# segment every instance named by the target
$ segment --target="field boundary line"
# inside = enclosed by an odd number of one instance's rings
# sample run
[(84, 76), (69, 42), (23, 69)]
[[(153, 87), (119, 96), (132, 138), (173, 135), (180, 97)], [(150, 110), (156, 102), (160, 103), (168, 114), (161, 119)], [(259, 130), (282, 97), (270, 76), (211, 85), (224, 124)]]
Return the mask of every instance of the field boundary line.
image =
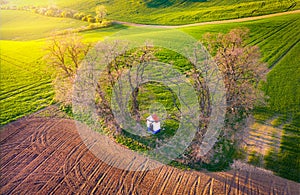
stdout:
[(300, 41), (300, 39), (298, 39), (295, 43), (290, 46), (280, 57), (279, 55), (279, 58), (273, 62), (271, 66), (269, 66), (269, 69), (271, 69), (275, 67), (278, 63), (280, 63), (281, 60), (295, 47)]
[(140, 27), (157, 28), (164, 28), (169, 29), (180, 28), (191, 27), (208, 25), (213, 24), (221, 24), (234, 23), (250, 21), (257, 20), (274, 17), (279, 16), (292, 14), (296, 14), (300, 13), (300, 9), (298, 10), (290, 11), (278, 13), (271, 14), (265, 15), (248, 17), (235, 19), (224, 20), (205, 22), (195, 23), (191, 24), (179, 25), (159, 25), (143, 24), (119, 21), (116, 20), (112, 23), (119, 24), (130, 26)]

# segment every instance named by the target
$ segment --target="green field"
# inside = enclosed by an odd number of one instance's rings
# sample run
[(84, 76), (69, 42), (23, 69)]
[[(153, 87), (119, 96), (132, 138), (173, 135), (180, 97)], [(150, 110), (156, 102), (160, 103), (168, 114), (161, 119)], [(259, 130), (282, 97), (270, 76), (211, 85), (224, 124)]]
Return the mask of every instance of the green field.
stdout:
[(0, 34), (1, 32), (1, 65), (0, 78), (1, 82), (0, 103), (1, 107), (0, 124), (2, 125), (36, 111), (51, 104), (54, 93), (52, 87), (52, 72), (42, 59), (44, 54), (45, 40), (39, 40), (37, 39), (48, 37), (53, 31), (57, 31), (70, 28), (75, 28), (86, 24), (84, 22), (68, 19), (50, 18), (23, 11), (8, 11), (4, 10), (0, 11), (1, 23)]
[(228, 32), (229, 29), (239, 27), (246, 27), (250, 29), (250, 35), (248, 43), (252, 45), (258, 45), (262, 53), (262, 60), (267, 63), (268, 67), (272, 69), (267, 78), (267, 82), (263, 89), (269, 97), (269, 103), (270, 110), (286, 113), (289, 112), (299, 112), (299, 99), (300, 95), (299, 88), (299, 73), (300, 33), (300, 14), (292, 14), (294, 15), (289, 15), (254, 21), (219, 25), (209, 25), (198, 27), (183, 28), (183, 31), (188, 33), (197, 38), (201, 38), (205, 32)]
[(280, 115), (273, 124), (273, 126), (278, 126), (283, 125), (283, 134), (281, 142), (280, 149), (278, 153), (270, 151), (269, 155), (265, 156), (266, 162), (266, 167), (272, 170), (281, 176), (300, 182), (300, 153), (299, 149), (300, 137), (300, 97), (300, 67), (299, 69), (300, 61), (299, 55), (300, 51), (300, 44), (298, 38), (298, 43), (288, 52), (270, 72), (267, 76), (267, 81), (263, 88), (266, 93), (270, 98), (268, 102), (269, 104), (267, 109), (263, 108), (259, 108), (258, 114), (257, 118), (270, 118), (270, 116), (265, 116), (270, 113), (274, 115)]
[(267, 77), (267, 82), (264, 86), (264, 91), (265, 89), (267, 95), (270, 97), (269, 101), (269, 105), (272, 110), (278, 112), (293, 114), (300, 112), (299, 104), (300, 106), (300, 82), (299, 78), (300, 74), (300, 67), (299, 69), (300, 61), (299, 55), (300, 53), (300, 45), (299, 41), (287, 54), (270, 72)]
[(53, 90), (51, 84), (51, 73), (41, 59), (43, 55), (42, 52), (42, 47), (44, 43), (39, 41), (22, 42), (12, 41), (1, 41), (1, 67), (0, 78), (1, 82), (0, 103), (1, 107), (0, 124), (2, 125), (36, 111), (50, 104), (53, 98)]
[(24, 11), (17, 11), (1, 10), (0, 13), (1, 23), (1, 27), (0, 32), (1, 40), (34, 40), (45, 37), (49, 36), (55, 31), (59, 31), (67, 29), (74, 29), (78, 28), (82, 26), (87, 26), (89, 23), (73, 19), (61, 18), (56, 18), (39, 15), (30, 12)]
[[(0, 126), (27, 115), (47, 106), (53, 102), (54, 93), (52, 88), (53, 68), (47, 66), (42, 58), (44, 57), (47, 38), (54, 32), (72, 28), (76, 28), (87, 24), (87, 23), (72, 19), (55, 18), (43, 16), (28, 12), (22, 11), (12, 11), (0, 10), (1, 21), (0, 30), (1, 35), (0, 46), (1, 51), (0, 86), (1, 90), (0, 95), (0, 108), (1, 112), (0, 117)], [(103, 31), (96, 30), (84, 33), (85, 41), (91, 42), (95, 42), (103, 39), (103, 37), (108, 36), (125, 27), (119, 26), (104, 29)]]
[[(299, 158), (294, 150), (297, 146), (299, 134), (299, 123), (295, 122), (299, 119), (299, 99), (300, 95), (299, 88), (299, 70), (300, 36), (298, 32), (300, 32), (300, 14), (289, 15), (260, 20), (237, 23), (212, 25), (208, 25), (196, 27), (182, 28), (180, 30), (189, 34), (198, 39), (200, 39), (206, 32), (216, 33), (220, 32), (227, 33), (231, 28), (246, 27), (250, 29), (250, 36), (246, 43), (253, 45), (258, 45), (262, 53), (262, 59), (270, 69), (266, 82), (262, 85), (265, 92), (269, 98), (267, 107), (257, 108), (256, 119), (262, 117), (266, 120), (271, 119), (275, 116), (279, 116), (278, 120), (282, 124), (284, 129), (281, 142), (280, 150), (278, 154), (273, 154), (274, 159), (269, 159), (267, 155), (265, 158), (265, 166), (281, 176), (298, 181), (299, 165)], [(156, 56), (163, 62), (168, 63), (172, 60), (175, 65), (186, 67), (186, 63), (178, 54), (167, 51), (162, 51)], [(135, 143), (151, 144), (151, 140), (144, 140), (128, 134), (126, 139), (123, 137), (118, 139), (119, 142), (124, 144), (133, 149), (142, 150), (141, 145)], [(171, 37), (164, 37), (164, 30), (154, 30), (157, 36), (162, 39), (173, 38)], [(141, 38), (149, 35), (143, 31), (142, 33), (131, 37), (137, 37)], [(161, 90), (152, 87), (152, 92)], [(270, 165), (273, 161), (275, 165), (275, 168)], [(141, 102), (148, 102), (144, 98)], [(286, 171), (293, 168), (293, 172)], [(168, 134), (173, 135), (171, 130)], [(138, 29), (135, 33), (139, 33)], [(279, 125), (274, 123), (274, 126)]]
[(183, 24), (219, 20), (248, 17), (267, 14), (292, 10), (299, 9), (300, 7), (300, 0), (270, 0), (266, 1), (248, 0), (241, 1), (233, 0), (211, 0), (209, 1), (203, 0), (134, 0), (130, 1), (118, 0), (109, 1), (105, 0), (100, 0), (96, 2), (91, 0), (81, 0), (77, 1), (67, 0), (40, 1), (30, 0), (10, 0), (8, 5), (24, 6), (25, 5), (30, 6), (34, 5), (41, 6), (56, 6), (64, 8), (69, 8), (87, 13), (94, 14), (94, 7), (97, 5), (102, 4), (106, 6), (108, 11), (108, 18), (113, 20), (128, 21), (137, 23), (154, 24)]
[(263, 1), (258, 1), (248, 0), (243, 2), (232, 0), (195, 1), (171, 0), (163, 2), (154, 0), (141, 2), (142, 1), (124, 1), (120, 0), (118, 1), (111, 1), (107, 5), (110, 14), (109, 18), (120, 20), (124, 20), (124, 16), (131, 16), (126, 18), (127, 21), (150, 24), (179, 24), (194, 23), (198, 22), (220, 20), (253, 16), (285, 11), (299, 8), (299, 1), (279, 1), (275, 0)]

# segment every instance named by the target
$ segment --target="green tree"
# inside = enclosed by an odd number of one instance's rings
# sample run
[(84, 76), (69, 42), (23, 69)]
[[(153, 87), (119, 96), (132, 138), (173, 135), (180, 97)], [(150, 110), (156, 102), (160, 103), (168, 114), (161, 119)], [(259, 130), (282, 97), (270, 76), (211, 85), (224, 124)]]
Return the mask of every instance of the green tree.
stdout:
[[(250, 114), (256, 104), (264, 100), (264, 96), (259, 87), (259, 82), (264, 79), (267, 72), (267, 66), (260, 61), (261, 56), (258, 46), (247, 45), (245, 41), (248, 37), (250, 29), (242, 28), (232, 30), (226, 34), (209, 34), (204, 35), (204, 42), (208, 50), (213, 56), (218, 68), (222, 75), (226, 91), (226, 98), (227, 108), (225, 122), (225, 126), (219, 139), (219, 143), (215, 145), (214, 151), (212, 151), (214, 161), (228, 166), (230, 161), (237, 157), (239, 149), (241, 149), (245, 142), (244, 141)], [(223, 156), (224, 152), (230, 154), (230, 156)]]
[(99, 23), (102, 23), (103, 20), (107, 14), (107, 11), (105, 6), (101, 5), (99, 5), (98, 7), (97, 5), (95, 12), (96, 10), (96, 18)]
[(53, 81), (55, 92), (55, 99), (58, 101), (63, 103), (67, 105), (71, 104), (72, 98), (72, 94), (73, 86), (76, 74), (82, 60), (88, 52), (90, 45), (83, 42), (81, 37), (76, 34), (69, 32), (63, 35), (54, 35), (50, 37), (46, 48), (47, 54), (43, 57), (49, 65), (54, 68), (56, 73), (54, 83)]

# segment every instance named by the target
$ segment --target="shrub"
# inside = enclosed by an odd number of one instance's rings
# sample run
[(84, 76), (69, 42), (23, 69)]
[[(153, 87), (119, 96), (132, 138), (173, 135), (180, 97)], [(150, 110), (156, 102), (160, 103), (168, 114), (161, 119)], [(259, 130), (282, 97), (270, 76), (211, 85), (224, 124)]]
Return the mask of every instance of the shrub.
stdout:
[(85, 16), (80, 19), (83, 21), (88, 21), (88, 16)]
[(101, 24), (102, 27), (107, 27), (112, 25), (111, 21), (105, 20), (103, 20)]
[(69, 11), (62, 11), (61, 13), (61, 17), (68, 18), (69, 18), (73, 16), (71, 12)]
[(96, 21), (96, 19), (92, 17), (90, 17), (86, 20), (90, 23), (95, 23)]
[(75, 13), (73, 16), (73, 18), (81, 20), (83, 19), (84, 16), (85, 18), (85, 14), (81, 12), (77, 12), (79, 13)]
[(44, 14), (47, 16), (54, 16), (55, 15), (53, 10), (49, 9), (51, 10), (47, 10)]

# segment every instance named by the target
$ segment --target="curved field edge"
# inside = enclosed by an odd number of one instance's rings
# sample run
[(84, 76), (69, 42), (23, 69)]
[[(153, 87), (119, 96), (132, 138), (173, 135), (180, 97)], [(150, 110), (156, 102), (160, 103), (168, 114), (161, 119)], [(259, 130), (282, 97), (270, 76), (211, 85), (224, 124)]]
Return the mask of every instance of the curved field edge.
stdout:
[(194, 23), (208, 21), (222, 20), (249, 17), (296, 10), (300, 8), (300, 0), (285, 0), (281, 1), (277, 0), (261, 1), (249, 0), (245, 0), (242, 2), (237, 2), (233, 0), (227, 0), (223, 1), (219, 0), (207, 1), (175, 0), (159, 1), (155, 0), (135, 1), (130, 1), (116, 0), (112, 1), (102, 0), (96, 2), (91, 0), (82, 0), (78, 1), (64, 0), (60, 1), (56, 0), (50, 2), (46, 1), (42, 2), (41, 1), (37, 2), (33, 0), (28, 0), (24, 1), (19, 0), (9, 1), (7, 6), (55, 6), (77, 10), (91, 14), (95, 14), (95, 7), (100, 4), (106, 5), (108, 12), (107, 18), (114, 20), (118, 20), (146, 24), (164, 24), (173, 25)]
[[(299, 194), (299, 183), (293, 182), (270, 174), (262, 170), (249, 166), (248, 169), (241, 169), (225, 172), (212, 173), (193, 171), (184, 171), (168, 166), (163, 166), (157, 169), (141, 171), (128, 171), (116, 168), (105, 163), (96, 157), (88, 148), (97, 147), (96, 143), (91, 145), (86, 146), (77, 130), (78, 127), (74, 121), (64, 119), (52, 118), (53, 119), (31, 117), (30, 118), (22, 119), (1, 128), (0, 150), (1, 192), (4, 194), (44, 194), (49, 193), (60, 194), (134, 194), (230, 194), (230, 192), (236, 194), (269, 194), (273, 195), (278, 194)], [(103, 158), (109, 160), (113, 154), (107, 152)]]
[[(139, 7), (133, 10), (131, 9), (136, 6), (133, 2), (125, 1), (127, 2), (119, 2), (119, 4), (108, 4), (108, 9), (110, 12), (109, 19), (111, 19), (144, 24), (177, 25), (190, 24), (201, 22), (217, 21), (257, 16), (288, 11), (299, 9), (299, 5), (300, 1), (295, 2), (291, 1), (251, 1), (232, 4), (220, 3), (206, 7), (205, 4), (210, 2), (200, 2), (186, 3), (158, 9)], [(125, 7), (126, 9), (121, 9)]]

